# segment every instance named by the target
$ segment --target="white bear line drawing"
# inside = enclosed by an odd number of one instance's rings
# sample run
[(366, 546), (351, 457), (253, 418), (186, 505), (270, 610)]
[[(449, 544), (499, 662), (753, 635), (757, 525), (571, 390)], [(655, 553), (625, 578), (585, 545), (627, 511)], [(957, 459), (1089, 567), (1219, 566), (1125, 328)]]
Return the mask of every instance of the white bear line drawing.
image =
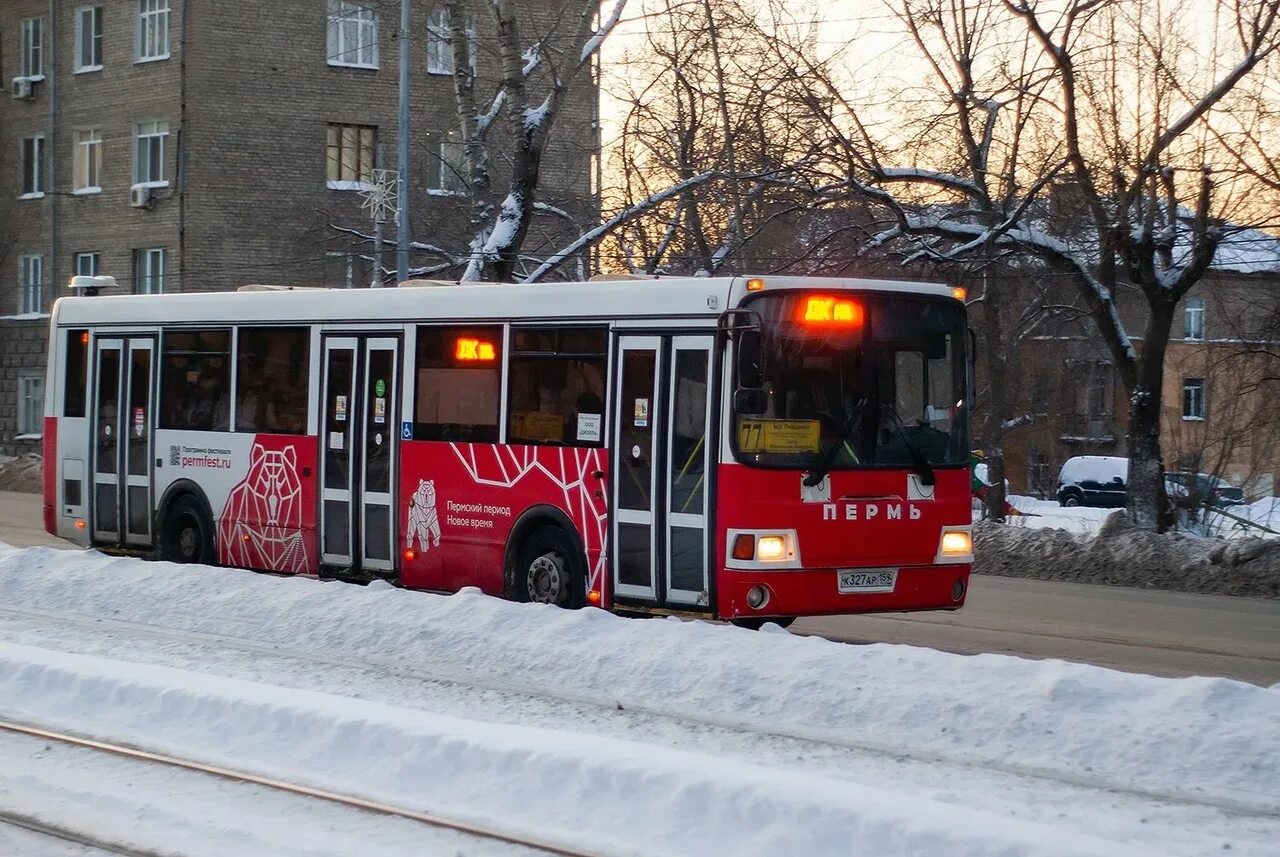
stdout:
[(406, 531), (406, 548), (413, 548), (414, 540), (418, 541), (419, 549), (425, 551), (440, 545), (441, 533), (436, 506), (436, 492), (433, 480), (420, 480), (418, 487), (410, 501)]

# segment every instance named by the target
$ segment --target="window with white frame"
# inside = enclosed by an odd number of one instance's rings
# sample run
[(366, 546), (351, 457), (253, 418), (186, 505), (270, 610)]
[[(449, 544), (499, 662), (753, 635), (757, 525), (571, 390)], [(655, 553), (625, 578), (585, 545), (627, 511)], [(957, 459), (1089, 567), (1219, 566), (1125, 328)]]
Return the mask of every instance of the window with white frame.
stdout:
[(78, 276), (98, 276), (100, 269), (100, 254), (97, 252), (80, 252), (75, 255), (74, 263), (75, 273)]
[(166, 251), (162, 248), (146, 248), (134, 250), (135, 294), (160, 294), (164, 292), (166, 265)]
[(90, 6), (77, 9), (76, 16), (76, 39), (75, 72), (80, 73), (101, 70), (103, 66), (103, 6)]
[(97, 193), (101, 191), (102, 138), (101, 131), (97, 129), (76, 131), (76, 144), (73, 177), (75, 192), (80, 194)]
[(1184, 378), (1183, 420), (1205, 420), (1205, 380), (1201, 378)]
[(1204, 300), (1200, 298), (1188, 298), (1184, 304), (1184, 340), (1199, 340), (1205, 339), (1205, 307)]
[(45, 380), (43, 374), (36, 372), (21, 372), (17, 378), (18, 399), (17, 404), (17, 435), (34, 436), (41, 436), (43, 427), (44, 391)]
[(39, 313), (42, 309), (43, 258), (38, 255), (21, 255), (19, 259), (19, 303), (18, 310), (19, 314)]
[(136, 61), (144, 61), (166, 59), (169, 53), (170, 0), (138, 0), (138, 24), (136, 54)]
[(467, 165), (465, 144), (458, 140), (442, 136), (433, 141), (430, 163), (428, 167), (428, 189), (431, 194), (454, 194), (465, 193), (467, 189), (466, 177), (467, 173)]
[(42, 17), (23, 20), (20, 25), (21, 43), (20, 47), (21, 77), (38, 80), (44, 78), (43, 63), (43, 43), (44, 21)]
[[(430, 11), (428, 19), (427, 36), (427, 71), (431, 74), (451, 75), (454, 69), (452, 45), (450, 10), (444, 6), (437, 6)], [(467, 34), (467, 53), (469, 69), (474, 75), (476, 56), (476, 32), (474, 22), (469, 16), (466, 20), (465, 30)]]
[(138, 123), (135, 128), (134, 186), (160, 187), (168, 185), (165, 173), (167, 137), (169, 132), (168, 123), (164, 121), (149, 121)]
[(370, 126), (330, 124), (327, 129), (326, 175), (328, 188), (338, 190), (361, 190), (372, 182), (375, 159), (377, 128)]
[(23, 138), (21, 142), (21, 198), (35, 198), (43, 196), (44, 188), (43, 182), (44, 166), (44, 139), (43, 134), (31, 137)]
[(347, 0), (329, 0), (328, 25), (328, 64), (333, 65), (372, 68), (378, 68), (377, 33), (377, 15), (374, 7)]

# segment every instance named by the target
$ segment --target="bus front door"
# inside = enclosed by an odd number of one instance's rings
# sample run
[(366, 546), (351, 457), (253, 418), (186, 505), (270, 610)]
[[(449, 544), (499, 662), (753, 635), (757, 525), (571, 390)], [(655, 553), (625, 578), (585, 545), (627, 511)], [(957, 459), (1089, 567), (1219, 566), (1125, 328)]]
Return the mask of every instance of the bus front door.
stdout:
[(613, 590), (617, 600), (674, 609), (710, 609), (707, 529), (711, 443), (710, 373), (713, 336), (621, 336), (615, 390), (619, 391), (614, 428)]
[(398, 405), (399, 339), (390, 335), (325, 336), (323, 394), (320, 532), (323, 565), (339, 570), (389, 576), (394, 570), (394, 486), (398, 454)]
[(111, 337), (96, 339), (95, 376), (92, 432), (93, 476), (91, 541), (95, 544), (146, 549), (153, 544), (153, 507), (151, 470), (154, 387), (155, 383), (154, 339), (150, 337)]

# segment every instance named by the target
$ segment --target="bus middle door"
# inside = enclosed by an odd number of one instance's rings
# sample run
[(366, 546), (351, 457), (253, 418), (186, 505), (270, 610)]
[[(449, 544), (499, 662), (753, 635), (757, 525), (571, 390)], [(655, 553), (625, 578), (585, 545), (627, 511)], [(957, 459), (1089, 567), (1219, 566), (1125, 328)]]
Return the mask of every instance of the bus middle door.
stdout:
[(323, 337), (323, 394), (320, 516), (319, 521), (322, 564), (336, 570), (384, 576), (395, 572), (394, 485), (398, 462), (398, 389), (400, 340), (397, 336), (364, 334)]

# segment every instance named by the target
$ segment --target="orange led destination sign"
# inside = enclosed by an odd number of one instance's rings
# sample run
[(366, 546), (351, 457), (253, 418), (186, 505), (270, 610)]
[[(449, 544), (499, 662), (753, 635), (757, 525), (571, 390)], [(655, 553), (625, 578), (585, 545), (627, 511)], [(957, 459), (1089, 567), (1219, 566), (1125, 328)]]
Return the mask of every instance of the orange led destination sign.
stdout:
[(492, 342), (471, 338), (462, 338), (456, 339), (455, 360), (466, 362), (493, 362), (496, 358), (496, 351)]
[(864, 316), (863, 306), (855, 301), (827, 296), (810, 296), (806, 300), (801, 318), (804, 323), (817, 326), (848, 327), (858, 327), (863, 324)]

